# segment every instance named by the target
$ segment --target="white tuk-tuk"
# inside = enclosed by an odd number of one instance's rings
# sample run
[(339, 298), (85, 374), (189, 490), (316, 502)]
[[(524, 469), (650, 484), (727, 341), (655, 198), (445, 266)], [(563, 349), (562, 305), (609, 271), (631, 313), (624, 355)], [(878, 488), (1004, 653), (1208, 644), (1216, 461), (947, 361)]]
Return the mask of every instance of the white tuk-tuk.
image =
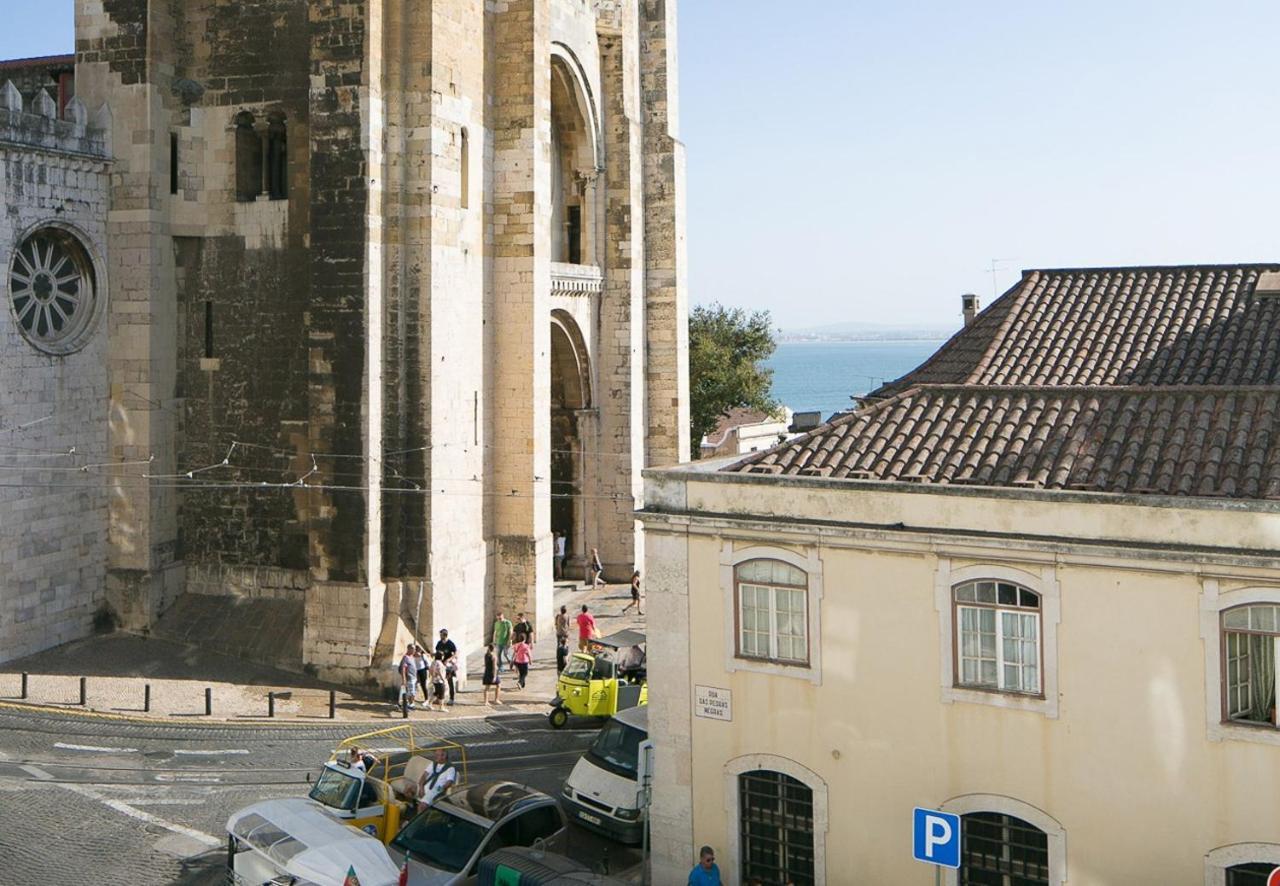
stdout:
[(360, 886), (398, 886), (400, 871), (379, 839), (341, 823), (306, 798), (262, 801), (235, 812), (227, 822), (229, 881), (237, 886), (343, 886), (352, 870)]

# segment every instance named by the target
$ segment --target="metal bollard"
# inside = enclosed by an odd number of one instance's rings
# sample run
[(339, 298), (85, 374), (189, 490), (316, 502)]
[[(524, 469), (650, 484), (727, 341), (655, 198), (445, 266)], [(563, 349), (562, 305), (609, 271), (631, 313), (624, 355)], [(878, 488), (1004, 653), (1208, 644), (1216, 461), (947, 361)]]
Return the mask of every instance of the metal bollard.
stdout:
[(87, 678), (82, 676), (79, 681), (79, 706), (86, 706), (87, 698)]
[(336, 719), (336, 690), (329, 690), (329, 719)]
[(274, 691), (268, 693), (268, 718), (274, 718), (275, 714), (275, 695)]
[(212, 712), (212, 691), (210, 687), (205, 687), (205, 716), (211, 716)]
[(20, 699), (28, 699), (28, 688), (29, 674), (26, 672), (21, 672), (21, 690)]
[(151, 701), (151, 688), (150, 684), (144, 684), (144, 702), (143, 713), (150, 713)]

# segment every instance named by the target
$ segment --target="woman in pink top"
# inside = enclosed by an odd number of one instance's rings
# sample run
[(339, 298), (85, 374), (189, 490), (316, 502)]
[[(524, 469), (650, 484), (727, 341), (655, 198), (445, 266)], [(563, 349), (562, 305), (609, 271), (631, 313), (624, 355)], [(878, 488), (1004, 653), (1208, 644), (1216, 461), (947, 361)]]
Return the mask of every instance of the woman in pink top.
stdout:
[(512, 657), (518, 673), (518, 687), (524, 689), (530, 664), (532, 657), (532, 647), (526, 640), (525, 634), (519, 632), (516, 636), (516, 641), (512, 649)]

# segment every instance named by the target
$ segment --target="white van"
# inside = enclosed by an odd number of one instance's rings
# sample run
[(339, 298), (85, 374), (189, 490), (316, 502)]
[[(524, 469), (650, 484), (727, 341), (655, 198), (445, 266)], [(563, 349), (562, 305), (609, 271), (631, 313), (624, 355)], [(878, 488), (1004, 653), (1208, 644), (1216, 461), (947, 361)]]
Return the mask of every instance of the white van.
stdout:
[(562, 800), (569, 818), (583, 826), (624, 843), (638, 844), (642, 841), (645, 824), (645, 793), (653, 747), (647, 736), (647, 705), (623, 710), (607, 722), (588, 751), (577, 762), (562, 791)]

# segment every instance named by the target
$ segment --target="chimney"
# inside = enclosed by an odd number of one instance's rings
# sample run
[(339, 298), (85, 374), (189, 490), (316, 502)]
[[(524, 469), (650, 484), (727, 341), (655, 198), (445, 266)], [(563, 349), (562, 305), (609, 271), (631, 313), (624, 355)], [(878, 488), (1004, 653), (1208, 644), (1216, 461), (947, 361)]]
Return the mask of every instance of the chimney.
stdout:
[(979, 311), (979, 300), (977, 294), (962, 294), (962, 311), (964, 319), (964, 326), (967, 327), (972, 323)]

